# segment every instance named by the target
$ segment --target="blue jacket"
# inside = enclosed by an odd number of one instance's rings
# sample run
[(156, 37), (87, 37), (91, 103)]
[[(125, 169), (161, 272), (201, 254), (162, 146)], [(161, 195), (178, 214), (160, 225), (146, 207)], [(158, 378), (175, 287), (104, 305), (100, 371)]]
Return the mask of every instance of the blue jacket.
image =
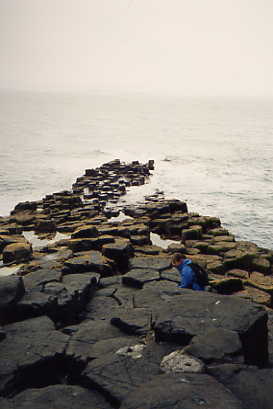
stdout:
[(189, 289), (203, 291), (205, 287), (203, 287), (197, 283), (194, 272), (190, 266), (192, 262), (192, 261), (188, 259), (184, 259), (181, 263), (177, 268), (179, 271), (181, 279), (181, 282), (179, 286), (181, 288), (187, 288)]

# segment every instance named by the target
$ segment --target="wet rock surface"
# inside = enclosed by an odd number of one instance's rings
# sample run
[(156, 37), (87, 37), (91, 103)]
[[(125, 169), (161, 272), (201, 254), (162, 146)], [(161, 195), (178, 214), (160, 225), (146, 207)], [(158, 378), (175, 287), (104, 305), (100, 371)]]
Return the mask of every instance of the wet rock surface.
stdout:
[[(272, 300), (273, 292), (273, 251), (260, 248), (251, 242), (236, 241), (233, 235), (223, 228), (219, 219), (189, 212), (185, 202), (164, 198), (164, 193), (157, 191), (142, 202), (129, 206), (120, 201), (129, 187), (145, 184), (155, 163), (141, 164), (137, 161), (126, 164), (117, 159), (94, 169), (89, 169), (72, 185), (72, 190), (53, 193), (40, 201), (19, 203), (7, 218), (0, 218), (0, 271), (18, 265), (18, 274), (0, 278), (0, 409), (50, 408), (54, 407), (69, 408), (160, 408), (181, 409), (187, 408), (230, 409), (272, 409), (273, 328)], [(212, 292), (197, 292), (178, 288), (179, 274), (171, 265), (172, 254), (179, 251), (208, 270)], [(37, 248), (24, 237), (25, 231), (36, 233), (40, 239), (51, 239), (49, 244)], [(60, 240), (53, 241), (58, 232), (66, 233)]]

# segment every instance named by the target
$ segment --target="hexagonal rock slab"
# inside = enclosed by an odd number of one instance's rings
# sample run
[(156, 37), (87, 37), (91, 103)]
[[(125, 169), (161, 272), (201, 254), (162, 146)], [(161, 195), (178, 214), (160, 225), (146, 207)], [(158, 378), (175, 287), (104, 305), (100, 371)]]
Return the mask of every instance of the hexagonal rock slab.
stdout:
[(90, 254), (84, 254), (83, 256), (77, 257), (67, 260), (64, 264), (66, 268), (64, 272), (69, 274), (73, 273), (96, 272), (101, 274), (103, 276), (110, 276), (115, 273), (116, 269), (114, 261), (112, 261), (104, 257), (101, 252), (93, 250), (88, 253)]
[(58, 366), (58, 360), (63, 356), (67, 342), (69, 338), (68, 336), (55, 330), (54, 323), (48, 318), (44, 316), (37, 318), (31, 319), (5, 326), (6, 338), (0, 344), (0, 354), (1, 358), (0, 365), (0, 394), (6, 395), (21, 389), (26, 383), (31, 382), (31, 377), (35, 377), (44, 376), (43, 371), (43, 365), (52, 364), (52, 368)]
[(162, 409), (199, 409), (200, 407), (208, 409), (243, 409), (241, 402), (229, 391), (222, 385), (209, 375), (201, 374), (182, 374), (180, 376), (176, 375), (164, 375), (156, 376), (149, 382), (143, 383), (138, 389), (131, 392), (123, 402), (120, 409)]
[(129, 240), (115, 240), (115, 242), (114, 243), (104, 244), (102, 247), (102, 254), (108, 258), (113, 259), (116, 263), (118, 267), (119, 271), (124, 271), (128, 269), (128, 265), (129, 259), (133, 254), (133, 248)]
[(130, 269), (151, 269), (155, 270), (160, 271), (167, 269), (170, 267), (171, 259), (171, 257), (146, 256), (142, 257), (135, 257), (131, 259), (129, 265)]
[[(108, 352), (112, 351), (112, 347), (111, 347), (113, 340), (122, 336), (122, 332), (117, 328), (111, 325), (109, 321), (99, 320), (88, 320), (79, 325), (75, 327), (75, 332), (71, 338), (70, 338), (66, 354), (85, 361), (89, 359), (93, 358), (97, 356), (95, 350), (96, 346), (98, 342), (107, 341), (108, 345)], [(128, 343), (127, 337), (124, 337), (124, 342), (122, 346), (127, 345)], [(117, 349), (121, 347), (119, 342)]]
[(149, 345), (136, 353), (135, 345), (132, 343), (128, 349), (119, 349), (112, 353), (107, 354), (90, 362), (83, 373), (86, 385), (97, 385), (104, 395), (110, 397), (113, 402), (118, 406), (121, 401), (131, 392), (143, 383), (147, 382), (160, 373), (160, 363), (166, 352), (162, 346), (155, 344)]
[(156, 281), (160, 279), (159, 274), (157, 271), (150, 269), (142, 269), (138, 268), (140, 269), (132, 269), (127, 273), (122, 276), (122, 283), (127, 286), (135, 288), (142, 288), (144, 284), (151, 281)]
[(92, 408), (111, 409), (111, 405), (105, 400), (105, 398), (95, 391), (90, 391), (75, 385), (54, 385), (39, 389), (29, 389), (19, 394), (11, 401), (15, 408), (20, 409), (51, 409), (55, 408), (68, 409), (90, 409)]
[(115, 326), (119, 329), (126, 334), (133, 335), (146, 335), (152, 328), (152, 316), (151, 312), (147, 309), (143, 308), (126, 308), (126, 310), (120, 308), (115, 310), (114, 315), (111, 319), (111, 324)]

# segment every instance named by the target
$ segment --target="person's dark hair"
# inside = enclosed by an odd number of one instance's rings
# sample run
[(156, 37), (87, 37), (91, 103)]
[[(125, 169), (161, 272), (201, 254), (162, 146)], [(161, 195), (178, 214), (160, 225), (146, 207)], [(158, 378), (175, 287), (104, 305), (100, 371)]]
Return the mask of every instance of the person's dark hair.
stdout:
[(176, 263), (181, 261), (181, 260), (185, 259), (185, 256), (181, 253), (174, 253), (172, 257), (172, 263)]

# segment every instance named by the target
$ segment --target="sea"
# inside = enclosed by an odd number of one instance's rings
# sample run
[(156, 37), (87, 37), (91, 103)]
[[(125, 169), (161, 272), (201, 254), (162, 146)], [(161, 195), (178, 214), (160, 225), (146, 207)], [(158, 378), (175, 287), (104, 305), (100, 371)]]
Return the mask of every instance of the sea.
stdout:
[(235, 235), (236, 239), (251, 241), (262, 247), (273, 249), (273, 99), (246, 98), (154, 96), (139, 94), (116, 95), (109, 93), (90, 93), (86, 94), (13, 92), (2, 91), (0, 95), (0, 215), (7, 216), (18, 202), (29, 200), (39, 200), (47, 194), (69, 189), (77, 177), (84, 174), (85, 169), (99, 166), (104, 163), (118, 158), (125, 162), (135, 160), (145, 163), (152, 158), (155, 162), (155, 168), (147, 184), (143, 186), (130, 188), (125, 200), (129, 203), (141, 202), (145, 196), (162, 190), (167, 198), (175, 198), (187, 201), (189, 211), (205, 215), (220, 217), (223, 226)]

